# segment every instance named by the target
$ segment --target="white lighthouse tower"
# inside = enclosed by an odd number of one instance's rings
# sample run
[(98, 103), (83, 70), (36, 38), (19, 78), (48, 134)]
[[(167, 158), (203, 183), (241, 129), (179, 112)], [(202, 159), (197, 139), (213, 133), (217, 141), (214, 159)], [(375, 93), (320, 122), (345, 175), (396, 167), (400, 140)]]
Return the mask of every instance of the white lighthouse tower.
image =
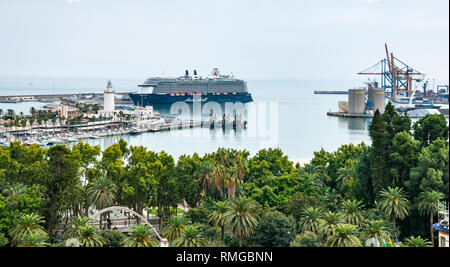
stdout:
[(104, 112), (107, 113), (113, 113), (115, 109), (115, 97), (114, 92), (112, 89), (112, 85), (111, 81), (108, 81), (106, 89), (104, 92)]

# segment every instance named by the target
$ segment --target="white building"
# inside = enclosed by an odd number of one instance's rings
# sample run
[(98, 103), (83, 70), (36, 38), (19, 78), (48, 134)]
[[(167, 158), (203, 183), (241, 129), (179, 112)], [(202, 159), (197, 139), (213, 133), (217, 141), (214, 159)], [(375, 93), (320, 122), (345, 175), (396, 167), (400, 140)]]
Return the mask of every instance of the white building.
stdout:
[(104, 92), (104, 101), (103, 110), (100, 110), (98, 113), (99, 115), (107, 117), (114, 117), (114, 113), (116, 112), (115, 107), (115, 95), (113, 90), (112, 89), (112, 85), (111, 81), (108, 81), (107, 86)]

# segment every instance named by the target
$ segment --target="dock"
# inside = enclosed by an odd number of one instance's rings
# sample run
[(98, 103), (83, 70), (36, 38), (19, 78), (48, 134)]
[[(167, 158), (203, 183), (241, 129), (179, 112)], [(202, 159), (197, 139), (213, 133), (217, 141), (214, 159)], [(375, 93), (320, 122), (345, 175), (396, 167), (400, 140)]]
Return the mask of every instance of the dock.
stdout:
[(313, 92), (315, 93), (313, 94), (324, 94), (341, 95), (347, 95), (348, 93), (348, 91), (342, 91), (338, 90), (330, 91), (317, 90)]
[(352, 114), (345, 112), (328, 112), (327, 115), (330, 116), (336, 117), (351, 118), (371, 118), (374, 116), (370, 114)]
[(135, 130), (128, 133), (133, 134), (137, 134), (145, 132), (157, 132), (168, 131), (178, 129), (178, 130), (182, 129), (203, 128), (208, 128), (212, 129), (216, 128), (229, 129), (247, 129), (247, 121), (240, 122), (240, 121), (235, 122), (231, 121), (194, 121), (192, 120), (190, 121), (170, 122), (162, 124), (157, 127), (147, 127), (135, 129)]

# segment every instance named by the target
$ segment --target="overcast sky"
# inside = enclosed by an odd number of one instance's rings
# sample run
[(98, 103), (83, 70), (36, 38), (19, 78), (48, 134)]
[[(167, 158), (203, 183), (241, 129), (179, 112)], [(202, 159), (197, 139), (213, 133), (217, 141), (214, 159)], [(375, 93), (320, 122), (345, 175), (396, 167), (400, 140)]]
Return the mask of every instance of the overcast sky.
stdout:
[(385, 57), (384, 42), (388, 43), (389, 48), (396, 56), (432, 78), (448, 80), (449, 70), (449, 0), (443, 0), (217, 0), (0, 0), (0, 76), (38, 76), (140, 78), (163, 73), (170, 75), (182, 74), (185, 69), (198, 69), (201, 75), (208, 74), (213, 67), (218, 67), (225, 73), (232, 72), (241, 78), (254, 79), (283, 79), (352, 78), (357, 77), (356, 73), (369, 67)]

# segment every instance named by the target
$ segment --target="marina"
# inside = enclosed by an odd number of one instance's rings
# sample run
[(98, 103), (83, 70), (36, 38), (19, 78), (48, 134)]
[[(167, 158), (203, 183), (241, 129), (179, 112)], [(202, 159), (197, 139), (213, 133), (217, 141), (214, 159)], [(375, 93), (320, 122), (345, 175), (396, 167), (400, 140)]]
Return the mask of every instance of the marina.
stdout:
[(224, 120), (193, 121), (173, 120), (160, 118), (152, 120), (142, 121), (132, 123), (128, 122), (121, 123), (113, 121), (72, 125), (69, 126), (61, 125), (50, 127), (35, 127), (31, 126), (27, 128), (10, 130), (0, 128), (0, 145), (7, 146), (14, 141), (18, 141), (28, 145), (32, 145), (49, 146), (59, 144), (66, 144), (75, 143), (87, 139), (95, 140), (104, 137), (112, 136), (135, 135), (148, 132), (158, 132), (185, 129), (200, 128), (206, 128), (213, 129), (217, 128), (226, 129), (245, 129), (247, 126), (247, 121)]

